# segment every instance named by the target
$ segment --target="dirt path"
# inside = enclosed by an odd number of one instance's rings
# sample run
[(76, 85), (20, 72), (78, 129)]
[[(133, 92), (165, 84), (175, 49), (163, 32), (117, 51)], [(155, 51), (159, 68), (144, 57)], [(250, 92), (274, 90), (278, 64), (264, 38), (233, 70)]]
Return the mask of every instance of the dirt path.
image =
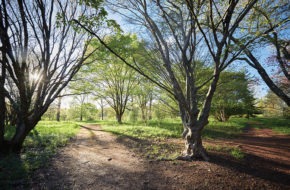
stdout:
[[(105, 132), (101, 131), (99, 126), (95, 125), (87, 125), (82, 127), (75, 140), (66, 147), (62, 149), (56, 157), (52, 160), (50, 168), (51, 169), (40, 172), (40, 179), (35, 181), (34, 188), (47, 189), (142, 189), (147, 177), (143, 175), (145, 170), (143, 161), (137, 158), (134, 153), (130, 151), (123, 145), (116, 143), (116, 136)], [(130, 179), (131, 183), (127, 183), (128, 179)], [(141, 182), (140, 178), (145, 178)]]
[[(290, 160), (289, 151), (290, 140), (289, 136), (280, 136), (266, 130), (258, 130), (249, 128), (241, 138), (231, 141), (218, 140), (212, 143), (221, 143), (241, 147), (247, 154), (244, 159), (238, 160), (224, 153), (212, 151), (209, 152), (211, 162), (197, 161), (190, 162), (178, 161), (163, 161), (149, 160), (141, 157), (134, 147), (142, 148), (140, 151), (146, 151), (143, 143), (153, 143), (148, 141), (142, 142), (124, 137), (117, 137), (109, 133), (102, 131), (98, 125), (88, 125), (81, 128), (80, 132), (74, 140), (67, 146), (61, 149), (59, 153), (50, 162), (48, 167), (36, 171), (31, 183), (33, 189), (95, 189), (100, 190), (107, 189), (126, 190), (153, 189), (157, 190), (208, 189), (290, 189)], [(172, 140), (168, 139), (166, 143), (173, 143), (183, 148), (183, 140)], [(150, 146), (150, 144), (145, 144), (145, 146)]]
[[(259, 123), (250, 123), (249, 125), (245, 130), (244, 134), (238, 139), (234, 140), (235, 143), (239, 144), (239, 147), (246, 153), (254, 157), (264, 159), (269, 161), (267, 167), (275, 168), (276, 171), (280, 171), (285, 173), (290, 174), (290, 136), (284, 135), (279, 134), (274, 132), (270, 129), (257, 129), (250, 127), (251, 126), (260, 125)], [(290, 182), (290, 177), (289, 180)]]

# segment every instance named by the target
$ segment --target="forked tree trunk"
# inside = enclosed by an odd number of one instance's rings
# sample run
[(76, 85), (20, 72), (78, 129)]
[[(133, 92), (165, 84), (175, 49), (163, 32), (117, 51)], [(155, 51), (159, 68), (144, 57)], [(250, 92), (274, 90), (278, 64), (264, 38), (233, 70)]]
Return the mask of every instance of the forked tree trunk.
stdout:
[(2, 147), (2, 151), (5, 152), (11, 152), (19, 154), (23, 146), (24, 141), (27, 135), (28, 135), (32, 128), (29, 126), (27, 126), (23, 121), (22, 123), (18, 123), (16, 129), (15, 133), (13, 137), (10, 141), (5, 141), (5, 147)]
[(209, 158), (207, 155), (207, 153), (204, 147), (203, 147), (201, 135), (201, 130), (200, 130), (195, 126), (189, 126), (186, 134), (185, 135), (185, 146), (184, 157), (180, 157), (180, 159), (189, 160), (193, 159), (194, 158), (201, 158), (208, 162)]

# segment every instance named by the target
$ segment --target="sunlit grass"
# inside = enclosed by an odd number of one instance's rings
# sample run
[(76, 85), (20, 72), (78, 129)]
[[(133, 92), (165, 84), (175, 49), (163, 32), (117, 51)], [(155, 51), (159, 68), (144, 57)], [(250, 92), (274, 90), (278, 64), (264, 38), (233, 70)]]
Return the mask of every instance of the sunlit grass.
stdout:
[(241, 149), (237, 147), (222, 145), (207, 145), (205, 146), (207, 150), (211, 150), (214, 151), (227, 153), (233, 157), (237, 159), (243, 159), (245, 157), (245, 153), (243, 153)]
[[(105, 131), (111, 132), (118, 135), (124, 135), (136, 138), (143, 139), (169, 138), (180, 138), (182, 133), (183, 129), (180, 119), (168, 119), (163, 121), (151, 120), (146, 123), (142, 122), (128, 123), (119, 124), (114, 121), (96, 121), (95, 123), (100, 124)], [(233, 138), (242, 133), (242, 129), (245, 127), (247, 120), (243, 118), (233, 118), (226, 122), (220, 122), (213, 120), (215, 119), (210, 119), (209, 125), (205, 127), (202, 134), (204, 138), (208, 139), (223, 138)]]
[(133, 124), (129, 123), (125, 123), (121, 124), (122, 125), (112, 122), (100, 122), (100, 123), (105, 131), (111, 132), (115, 134), (129, 136), (134, 138), (145, 139), (169, 138), (177, 138), (181, 136), (182, 130), (182, 125), (178, 122), (180, 121), (173, 121), (169, 122), (165, 121), (160, 122), (158, 121), (150, 121), (146, 124), (142, 122)]
[(266, 118), (258, 117), (250, 120), (251, 122), (251, 126), (257, 128), (268, 128), (280, 133), (286, 134), (290, 134), (290, 119), (280, 118)]

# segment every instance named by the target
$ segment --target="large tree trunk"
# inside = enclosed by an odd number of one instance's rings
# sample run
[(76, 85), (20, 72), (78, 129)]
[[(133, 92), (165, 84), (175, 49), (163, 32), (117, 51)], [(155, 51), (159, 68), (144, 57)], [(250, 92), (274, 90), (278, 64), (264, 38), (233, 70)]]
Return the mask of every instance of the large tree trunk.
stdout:
[(12, 152), (18, 154), (19, 154), (23, 146), (24, 141), (26, 137), (29, 133), (34, 127), (30, 126), (29, 126), (23, 122), (19, 122), (16, 127), (16, 131), (13, 137), (10, 141), (4, 141), (4, 143), (2, 147), (1, 146), (1, 151), (4, 152)]
[(15, 134), (9, 144), (10, 144), (11, 148), (11, 151), (17, 153), (19, 153), (21, 151), (23, 144), (24, 141), (29, 132), (29, 130), (27, 130), (27, 125), (26, 127), (25, 123), (20, 123), (18, 124), (17, 125), (17, 126)]
[(3, 146), (4, 140), (5, 121), (6, 112), (5, 97), (4, 87), (5, 79), (6, 75), (5, 77), (5, 66), (2, 62), (2, 72), (0, 78), (0, 149)]
[[(202, 143), (201, 132), (200, 127), (192, 125), (193, 126), (188, 126), (187, 129), (188, 129), (185, 135), (185, 147), (184, 156), (178, 158), (186, 160), (191, 160), (194, 158), (201, 158), (208, 162), (209, 158), (207, 155), (205, 148), (204, 148)], [(203, 128), (202, 126), (201, 130)]]

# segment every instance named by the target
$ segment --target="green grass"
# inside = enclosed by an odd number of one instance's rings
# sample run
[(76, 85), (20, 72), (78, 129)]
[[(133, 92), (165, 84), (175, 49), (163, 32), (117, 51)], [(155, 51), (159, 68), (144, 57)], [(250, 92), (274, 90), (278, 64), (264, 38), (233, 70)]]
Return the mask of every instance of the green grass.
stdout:
[[(0, 158), (0, 187), (3, 187), (5, 189), (12, 189), (14, 183), (18, 183), (21, 178), (23, 182), (30, 179), (29, 174), (40, 167), (46, 166), (50, 157), (56, 153), (57, 148), (66, 145), (69, 140), (78, 133), (79, 127), (77, 124), (70, 122), (61, 122), (45, 121), (41, 121), (31, 133), (26, 137), (24, 144), (23, 151), (19, 156), (11, 154), (7, 156)], [(7, 132), (7, 137), (9, 138), (12, 136), (14, 129), (10, 127)]]
[(247, 121), (247, 119), (243, 118), (231, 118), (226, 122), (220, 122), (211, 118), (210, 117), (208, 126), (205, 127), (203, 131), (203, 137), (207, 139), (227, 138), (235, 138), (235, 137), (243, 132), (243, 128), (245, 128)]
[(242, 159), (246, 156), (245, 155), (240, 148), (236, 147), (229, 146), (215, 145), (206, 145), (206, 148), (207, 150), (211, 150), (219, 152), (223, 152), (227, 153), (233, 157), (237, 159)]
[[(136, 150), (140, 153), (145, 157), (149, 159), (155, 159), (159, 160), (166, 159), (173, 159), (180, 155), (180, 150), (183, 148), (170, 142), (162, 141), (170, 138), (181, 138), (181, 136), (183, 129), (180, 119), (167, 119), (160, 121), (153, 120), (146, 123), (142, 122), (128, 123), (119, 124), (114, 121), (97, 121), (96, 123), (101, 125), (104, 131), (107, 131), (122, 137), (132, 138), (136, 140), (136, 142), (140, 141), (142, 145)], [(207, 139), (228, 138), (233, 138), (241, 133), (246, 124), (246, 120), (239, 118), (234, 118), (229, 121), (225, 123), (211, 120), (208, 126), (206, 126), (203, 132), (203, 138)], [(235, 157), (239, 156), (235, 149), (233, 152), (232, 149), (227, 151), (227, 152)]]
[(234, 158), (238, 159), (242, 159), (246, 156), (245, 155), (241, 150), (240, 148), (232, 148), (230, 152), (230, 156), (231, 154)]
[(118, 135), (122, 135), (129, 136), (134, 138), (143, 139), (157, 139), (162, 138), (160, 139), (167, 138), (179, 138), (182, 131), (182, 126), (178, 123), (169, 123), (165, 122), (158, 124), (154, 122), (151, 122), (146, 125), (141, 123), (137, 124), (133, 124), (125, 123), (121, 125), (115, 124), (117, 125), (106, 124), (102, 124), (103, 129), (106, 131), (111, 132)]
[(268, 128), (273, 130), (279, 133), (286, 134), (290, 134), (290, 119), (280, 118), (266, 118), (258, 117), (250, 120), (250, 125), (251, 127), (260, 128)]
[[(163, 143), (157, 141), (161, 139), (174, 138), (181, 138), (181, 134), (183, 129), (180, 119), (169, 119), (161, 121), (150, 121), (145, 124), (145, 123), (140, 122), (119, 124), (114, 121), (103, 121), (95, 122), (102, 125), (103, 130), (113, 133), (117, 135), (132, 138), (149, 141), (148, 145), (144, 146), (145, 152), (145, 157), (152, 159), (154, 158), (159, 159), (167, 158), (168, 159), (172, 158), (178, 154), (176, 151), (180, 149), (175, 150), (172, 148), (173, 144), (169, 144), (168, 147)], [(273, 130), (289, 134), (290, 130), (289, 124), (289, 120), (273, 118), (253, 118), (249, 119), (243, 118), (238, 118), (232, 117), (229, 121), (225, 122), (219, 122), (211, 118), (208, 125), (204, 129), (202, 133), (203, 139), (222, 139), (220, 138), (228, 139), (235, 138), (242, 133), (244, 128), (250, 123), (256, 122), (263, 123), (262, 125), (258, 125), (257, 127), (265, 127), (273, 129)], [(243, 159), (245, 155), (239, 148), (231, 147), (221, 147), (219, 151), (219, 147), (214, 147), (217, 151), (225, 152), (237, 159)], [(253, 127), (256, 127), (254, 124)]]
[[(94, 123), (101, 124), (104, 130), (115, 134), (120, 135), (127, 136), (140, 139), (153, 139), (176, 138), (180, 138), (182, 133), (183, 129), (180, 119), (166, 119), (168, 120), (156, 121), (157, 120), (148, 121), (147, 124), (141, 122), (133, 123), (125, 123), (121, 124), (121, 125), (114, 121), (98, 121)], [(224, 138), (233, 138), (237, 135), (241, 133), (246, 124), (247, 120), (243, 118), (233, 118), (226, 122), (220, 122), (210, 119), (209, 125), (204, 128), (203, 133), (203, 138), (209, 139)]]

